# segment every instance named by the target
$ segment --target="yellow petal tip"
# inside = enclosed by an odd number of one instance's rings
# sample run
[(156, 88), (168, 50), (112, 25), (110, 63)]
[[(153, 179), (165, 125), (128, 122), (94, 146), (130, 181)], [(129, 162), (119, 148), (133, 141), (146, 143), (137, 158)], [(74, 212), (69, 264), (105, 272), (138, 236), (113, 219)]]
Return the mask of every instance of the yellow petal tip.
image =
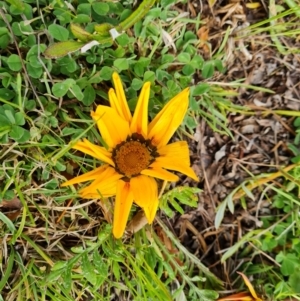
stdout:
[(144, 83), (143, 88), (148, 89), (150, 89), (151, 85), (151, 82), (147, 81), (149, 82)]
[(112, 76), (113, 80), (117, 80), (120, 79), (119, 74), (117, 72), (113, 72)]
[(120, 239), (123, 235), (124, 234), (119, 231), (117, 230), (119, 229), (115, 230), (117, 229), (113, 229), (113, 235), (115, 239)]

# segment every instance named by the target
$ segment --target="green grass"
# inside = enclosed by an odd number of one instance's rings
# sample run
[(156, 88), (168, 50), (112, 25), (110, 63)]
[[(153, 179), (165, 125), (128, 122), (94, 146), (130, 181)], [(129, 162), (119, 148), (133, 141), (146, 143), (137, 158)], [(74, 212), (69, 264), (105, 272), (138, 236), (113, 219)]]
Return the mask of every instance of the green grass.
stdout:
[[(147, 13), (132, 19), (133, 1), (80, 1), (13, 0), (0, 2), (0, 194), (0, 202), (17, 199), (18, 207), (13, 214), (2, 206), (0, 214), (0, 270), (0, 300), (112, 300), (112, 296), (122, 296), (127, 300), (216, 300), (224, 284), (195, 256), (184, 247), (166, 225), (166, 220), (157, 217), (155, 226), (147, 226), (133, 235), (128, 234), (121, 240), (115, 240), (111, 233), (113, 198), (103, 201), (84, 201), (78, 196), (76, 188), (61, 188), (60, 184), (68, 177), (91, 170), (98, 163), (89, 157), (83, 157), (71, 150), (72, 144), (83, 137), (93, 142), (102, 140), (89, 114), (94, 103), (107, 103), (107, 91), (112, 86), (111, 77), (113, 71), (119, 72), (127, 88), (126, 92), (130, 107), (134, 109), (139, 91), (145, 81), (151, 81), (150, 117), (154, 117), (167, 101), (187, 86), (191, 86), (190, 109), (177, 134), (183, 140), (193, 136), (200, 118), (215, 132), (233, 138), (227, 119), (229, 113), (251, 115), (258, 113), (250, 108), (233, 104), (232, 99), (241, 87), (271, 93), (267, 88), (243, 85), (243, 80), (228, 83), (217, 81), (226, 71), (226, 49), (230, 33), (228, 29), (222, 33), (220, 46), (209, 59), (204, 59), (198, 47), (199, 42), (196, 32), (204, 24), (200, 17), (192, 19), (180, 13), (174, 5), (186, 7), (186, 2), (169, 0), (157, 1)], [(256, 290), (271, 300), (280, 300), (288, 297), (298, 298), (300, 244), (299, 237), (299, 166), (282, 173), (283, 183), (280, 187), (265, 179), (260, 187), (273, 189), (272, 207), (276, 215), (262, 217), (262, 226), (246, 234), (222, 256), (224, 261), (235, 253), (242, 258), (259, 256), (268, 259), (253, 265), (247, 259), (240, 269), (247, 275), (254, 275)], [(299, 33), (299, 9), (292, 0), (277, 6), (269, 18), (251, 26), (233, 38), (237, 40), (266, 34), (270, 39), (265, 43), (282, 54), (296, 54), (299, 50), (283, 46), (283, 38), (295, 38)], [(70, 27), (71, 22), (81, 27), (85, 36), (94, 35), (94, 25), (103, 23), (132, 25), (113, 42), (108, 40), (83, 53), (69, 49), (83, 46)], [(197, 207), (197, 196), (201, 191), (195, 188), (166, 186), (160, 205), (163, 216), (172, 217), (175, 212), (184, 213), (184, 206)], [(216, 227), (220, 226), (228, 208), (233, 213), (236, 202), (235, 193), (242, 193), (242, 206), (253, 196), (251, 184), (272, 175), (266, 175), (256, 178), (250, 175), (251, 179), (238, 187), (217, 207)], [(43, 54), (49, 46), (64, 41), (64, 56), (54, 59)], [(290, 147), (295, 156), (294, 163), (298, 164), (298, 135)], [(298, 112), (279, 110), (271, 112), (281, 116), (299, 116)], [(173, 46), (166, 46), (166, 35)], [(202, 79), (199, 83), (194, 83), (194, 77)], [(131, 217), (139, 210), (134, 207)]]

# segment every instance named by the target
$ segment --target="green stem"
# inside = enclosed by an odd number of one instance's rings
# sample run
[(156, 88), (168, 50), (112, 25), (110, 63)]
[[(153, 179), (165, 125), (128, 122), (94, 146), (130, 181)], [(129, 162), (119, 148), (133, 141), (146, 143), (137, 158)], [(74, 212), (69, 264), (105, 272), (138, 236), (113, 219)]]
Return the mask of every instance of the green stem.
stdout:
[(136, 10), (125, 20), (119, 24), (116, 28), (119, 31), (127, 30), (139, 21), (147, 14), (150, 9), (154, 4), (156, 0), (144, 0)]
[(292, 9), (294, 9), (294, 13), (300, 18), (300, 8), (298, 4), (293, 0), (285, 0), (285, 3)]
[[(139, 21), (145, 16), (156, 1), (157, 0), (144, 0), (134, 12), (127, 18), (114, 28), (119, 32), (121, 32), (127, 30)], [(104, 38), (103, 33), (100, 35), (94, 35), (93, 38), (99, 42), (99, 43), (104, 44), (113, 42), (113, 40), (111, 36), (110, 37), (109, 29), (104, 29), (107, 30), (107, 31)], [(107, 32), (107, 37), (106, 35)]]

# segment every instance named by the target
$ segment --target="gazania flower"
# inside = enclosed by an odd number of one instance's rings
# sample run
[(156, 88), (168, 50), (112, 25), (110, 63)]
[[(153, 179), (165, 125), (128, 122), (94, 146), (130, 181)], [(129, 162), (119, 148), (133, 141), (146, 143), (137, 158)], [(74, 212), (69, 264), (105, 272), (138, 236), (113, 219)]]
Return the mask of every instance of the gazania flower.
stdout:
[(113, 228), (113, 233), (116, 238), (120, 238), (124, 232), (130, 211), (133, 202), (142, 208), (149, 223), (153, 222), (158, 206), (158, 188), (155, 178), (168, 181), (177, 181), (179, 177), (167, 170), (179, 171), (197, 181), (199, 180), (190, 166), (189, 151), (187, 143), (182, 141), (167, 144), (176, 130), (182, 122), (188, 107), (189, 88), (185, 89), (165, 105), (165, 106), (148, 125), (148, 104), (150, 92), (150, 82), (145, 83), (140, 94), (133, 117), (127, 103), (121, 80), (118, 74), (114, 73), (112, 78), (116, 89), (110, 89), (108, 94), (111, 107), (98, 105), (96, 111), (90, 113), (96, 123), (107, 148), (93, 144), (86, 139), (75, 144), (73, 148), (91, 156), (104, 163), (96, 169), (65, 182), (62, 186), (88, 181), (93, 181), (79, 192), (81, 197), (90, 199), (110, 197), (116, 195), (114, 211)]

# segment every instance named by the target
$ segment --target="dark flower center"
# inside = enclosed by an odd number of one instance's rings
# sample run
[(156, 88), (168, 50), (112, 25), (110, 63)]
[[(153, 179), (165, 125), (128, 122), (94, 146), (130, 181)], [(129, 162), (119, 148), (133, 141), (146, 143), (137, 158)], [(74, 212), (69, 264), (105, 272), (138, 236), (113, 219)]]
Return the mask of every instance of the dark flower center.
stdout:
[(128, 137), (126, 141), (122, 142), (116, 146), (113, 150), (112, 154), (112, 158), (115, 164), (116, 171), (125, 176), (125, 180), (135, 176), (139, 175), (141, 171), (148, 168), (151, 163), (153, 163), (158, 154), (156, 151), (156, 147), (152, 145), (150, 140), (146, 140), (142, 135), (136, 133), (129, 137)]

